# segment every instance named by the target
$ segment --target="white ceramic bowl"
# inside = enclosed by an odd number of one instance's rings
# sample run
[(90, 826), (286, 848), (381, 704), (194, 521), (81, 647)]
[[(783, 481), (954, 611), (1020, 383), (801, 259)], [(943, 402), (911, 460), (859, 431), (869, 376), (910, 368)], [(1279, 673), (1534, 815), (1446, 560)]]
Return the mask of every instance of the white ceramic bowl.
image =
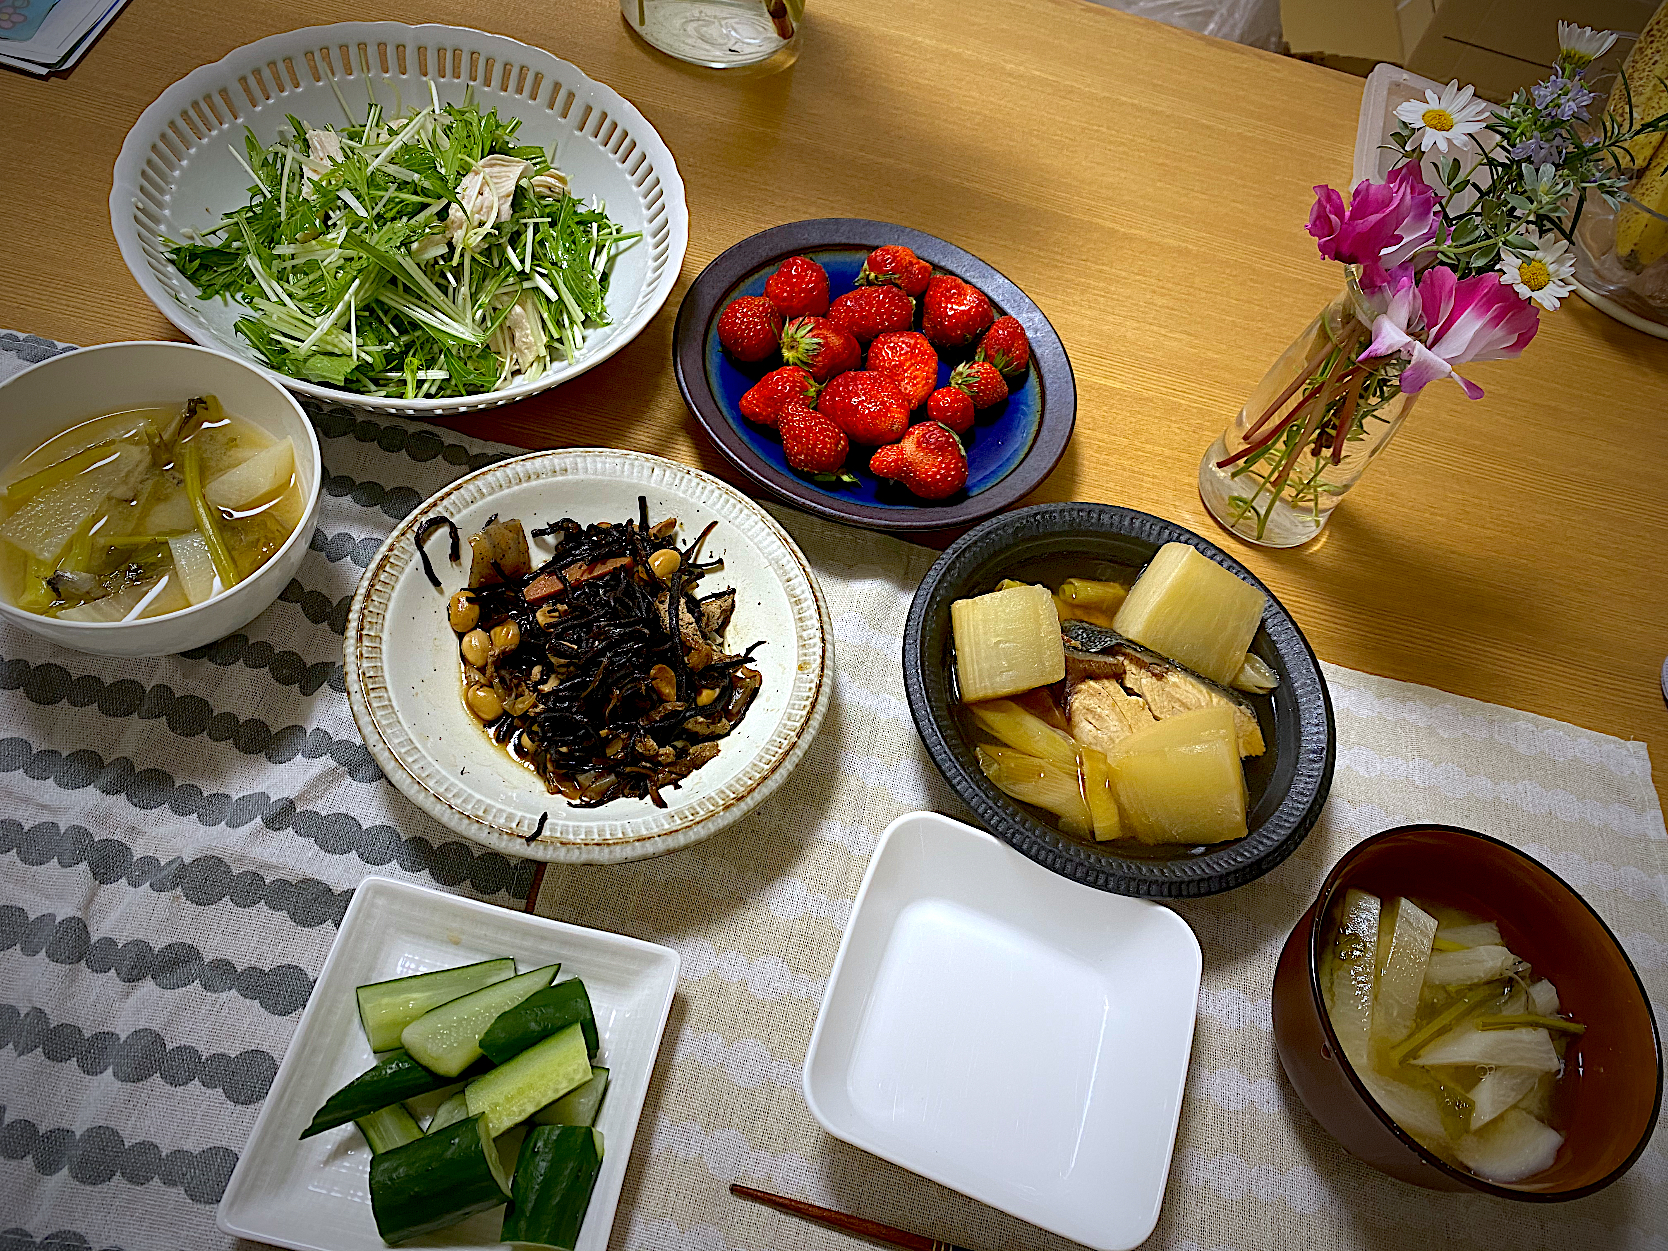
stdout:
[(88, 653), (135, 657), (168, 655), (204, 645), (241, 628), (271, 604), (292, 577), (309, 547), (319, 505), (322, 457), (313, 427), (293, 397), (267, 373), (230, 356), (201, 347), (169, 342), (128, 342), (87, 348), (50, 358), (0, 383), (0, 470), (70, 426), (104, 413), (145, 406), (179, 404), (193, 395), (215, 394), (228, 412), (260, 426), (276, 438), (289, 438), (294, 442), (296, 467), (306, 504), (300, 524), (270, 561), (230, 590), (192, 607), (155, 617), (127, 622), (73, 622), (27, 613), (0, 598), (0, 619), (63, 646)]
[(224, 212), (247, 204), (251, 178), (240, 160), (246, 127), (269, 144), (291, 115), (318, 126), (362, 122), (371, 99), (391, 113), (429, 104), (431, 85), (442, 104), (460, 104), (466, 96), (522, 123), (518, 138), (551, 151), (579, 197), (603, 201), (616, 223), (644, 235), (616, 257), (606, 302), (613, 323), (588, 332), (579, 358), (495, 392), (455, 398), (415, 400), (371, 397), (289, 377), (284, 384), (312, 398), (389, 413), (429, 417), (493, 407), (546, 390), (604, 361), (636, 336), (661, 308), (676, 283), (688, 242), (688, 215), (682, 178), (664, 141), (633, 104), (566, 61), (507, 37), (451, 26), (358, 21), (293, 30), (246, 45), (178, 80), (144, 111), (127, 136), (115, 166), (110, 204), (113, 231), (124, 260), (140, 287), (175, 325), (197, 342), (258, 363), (259, 356), (233, 329), (244, 309), (201, 297), (164, 254), (165, 242), (216, 226)]
[[(508, 855), (574, 863), (608, 863), (637, 859), (685, 847), (740, 819), (781, 785), (810, 744), (830, 703), (833, 680), (833, 628), (824, 599), (804, 555), (777, 522), (757, 504), (717, 478), (662, 458), (607, 448), (538, 452), (484, 468), (443, 488), (397, 525), (359, 582), (345, 628), (344, 659), (347, 693), (357, 727), (384, 774), (412, 801), (448, 828)], [(522, 520), (527, 530), (569, 516), (584, 524), (634, 518), (640, 494), (655, 521), (675, 515), (685, 544), (711, 522), (718, 522), (701, 555), (723, 557), (726, 566), (702, 584), (712, 590), (733, 585), (739, 596), (726, 641), (732, 651), (766, 639), (753, 660), (764, 681), (740, 726), (720, 741), (720, 755), (664, 795), (669, 807), (656, 809), (648, 800), (621, 799), (591, 810), (572, 808), (493, 743), (462, 703), (457, 641), (447, 622), (447, 597), (466, 582), (467, 565), (448, 565), (444, 533), (429, 538), (430, 557), (445, 589), (433, 589), (424, 576), (414, 539), (423, 522), (448, 515), (465, 535), (480, 530), (492, 514)], [(549, 558), (549, 540), (532, 540), (535, 563)], [(527, 842), (548, 813), (541, 837)]]

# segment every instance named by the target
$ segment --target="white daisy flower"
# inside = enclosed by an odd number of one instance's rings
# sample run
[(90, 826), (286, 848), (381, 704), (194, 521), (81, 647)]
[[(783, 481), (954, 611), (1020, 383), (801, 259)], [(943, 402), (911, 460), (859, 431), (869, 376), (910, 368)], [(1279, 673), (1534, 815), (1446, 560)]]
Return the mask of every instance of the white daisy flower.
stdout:
[(1427, 88), (1424, 101), (1412, 100), (1399, 105), (1394, 113), (1398, 118), (1412, 126), (1424, 152), (1434, 147), (1440, 152), (1446, 153), (1451, 142), (1458, 148), (1469, 147), (1472, 141), (1469, 136), (1482, 129), (1489, 118), (1489, 108), (1484, 102), (1473, 100), (1474, 90), (1469, 85), (1461, 89), (1456, 80), (1450, 82), (1439, 94)]
[(1616, 33), (1598, 30), (1561, 20), (1558, 24), (1559, 55), (1558, 66), (1579, 72), (1584, 69), (1613, 46), (1617, 38)]
[(1557, 309), (1562, 298), (1568, 296), (1573, 290), (1572, 278), (1575, 267), (1575, 259), (1566, 240), (1554, 236), (1549, 243), (1530, 230), (1523, 233), (1532, 245), (1531, 250), (1523, 254), (1504, 253), (1499, 268), (1502, 283), (1513, 286), (1520, 296), (1533, 301), (1549, 311)]

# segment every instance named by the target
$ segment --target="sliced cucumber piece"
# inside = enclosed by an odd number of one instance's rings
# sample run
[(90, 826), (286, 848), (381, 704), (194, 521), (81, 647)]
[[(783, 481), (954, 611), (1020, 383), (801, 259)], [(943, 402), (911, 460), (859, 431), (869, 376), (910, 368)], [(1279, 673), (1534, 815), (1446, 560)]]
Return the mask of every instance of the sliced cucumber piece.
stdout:
[(585, 1126), (534, 1126), (526, 1137), (517, 1160), (510, 1204), (504, 1215), (501, 1239), (519, 1248), (550, 1248), (574, 1251), (601, 1164), (601, 1136)]
[(458, 1090), (441, 1103), (433, 1115), (425, 1132), (431, 1134), (468, 1117), (467, 1102), (465, 1090)]
[(599, 1047), (599, 1037), (587, 991), (581, 979), (569, 979), (538, 991), (498, 1018), (481, 1038), (480, 1047), (495, 1063), (501, 1064), (541, 1040), (576, 1022), (582, 1025), (590, 1057), (595, 1057)]
[(537, 1124), (553, 1125), (592, 1126), (600, 1109), (609, 1079), (609, 1069), (593, 1067), (591, 1080), (535, 1112), (530, 1119)]
[(473, 964), (364, 985), (357, 988), (358, 1007), (362, 1026), (373, 1051), (386, 1051), (400, 1046), (400, 1034), (406, 1026), (434, 1008), (488, 985), (507, 980), (515, 975), (514, 959), (496, 958)]
[(484, 1117), (472, 1117), (385, 1153), (374, 1155), (370, 1165), (369, 1191), (378, 1231), (386, 1243), (395, 1244), (456, 1223), (508, 1200), (509, 1184)]
[(422, 1136), (423, 1132), (404, 1103), (396, 1103), (355, 1120), (374, 1154), (380, 1154), (411, 1142)]
[(513, 1008), (534, 993), (548, 986), (560, 966), (553, 964), (485, 987), (434, 1008), (405, 1027), (400, 1042), (417, 1061), (435, 1072), (448, 1076), (456, 1076), (482, 1056), (479, 1040), (499, 1015)]
[(465, 1088), (470, 1116), (484, 1115), (494, 1136), (530, 1117), (532, 1113), (588, 1081), (592, 1073), (581, 1026), (576, 1023), (513, 1057), (510, 1061), (479, 1076)]
[(404, 1050), (396, 1050), (329, 1097), (316, 1114), (311, 1124), (300, 1136), (304, 1139), (406, 1100), (451, 1085), (454, 1078), (441, 1076), (423, 1067)]

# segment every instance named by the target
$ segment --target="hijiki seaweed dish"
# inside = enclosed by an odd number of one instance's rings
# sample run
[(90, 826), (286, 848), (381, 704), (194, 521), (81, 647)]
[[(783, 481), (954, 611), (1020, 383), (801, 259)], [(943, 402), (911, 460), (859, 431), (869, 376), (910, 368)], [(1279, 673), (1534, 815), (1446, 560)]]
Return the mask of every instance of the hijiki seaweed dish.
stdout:
[[(743, 720), (763, 681), (750, 659), (760, 641), (733, 655), (723, 641), (737, 602), (732, 587), (702, 594), (702, 580), (724, 568), (721, 558), (701, 564), (701, 550), (717, 523), (708, 526), (685, 548), (677, 547), (677, 518), (651, 523), (646, 497), (638, 497), (638, 517), (617, 523), (583, 525), (569, 517), (532, 530), (532, 539), (549, 539), (555, 552), (536, 567), (521, 520), (492, 518), (472, 536), (468, 586), (450, 597), (447, 619), (458, 640), (464, 705), (498, 744), (576, 808), (596, 808), (620, 798), (645, 798), (665, 808), (664, 788), (673, 787), (719, 755), (721, 742)], [(450, 530), (452, 562), (461, 559), (458, 529), (448, 518), (435, 516), (418, 528), (417, 543), (427, 578), (441, 587), (423, 544), (439, 528)]]

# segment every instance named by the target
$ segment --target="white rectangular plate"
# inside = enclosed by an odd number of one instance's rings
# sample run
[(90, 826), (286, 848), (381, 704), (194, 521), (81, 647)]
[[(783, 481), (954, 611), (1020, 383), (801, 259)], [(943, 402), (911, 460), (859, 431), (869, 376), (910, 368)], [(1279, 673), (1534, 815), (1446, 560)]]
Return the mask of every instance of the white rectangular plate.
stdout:
[(1089, 889), (1043, 868), (981, 831), (932, 812), (901, 816), (884, 831), (858, 896), (824, 998), (804, 1068), (804, 1094), (816, 1120), (838, 1138), (1097, 1251), (1128, 1251), (1149, 1237), (1160, 1212), (1188, 1066), (1201, 970), (1200, 946), (1185, 921), (1164, 906)]
[[(383, 878), (370, 877), (359, 884), (296, 1032), (218, 1209), (217, 1224), (228, 1234), (305, 1251), (385, 1251), (371, 1212), (368, 1191), (368, 1147), (352, 1124), (301, 1141), (299, 1136), (327, 1096), (375, 1063), (357, 1017), (356, 986), (504, 955), (514, 957), (521, 971), (560, 961), (559, 979), (581, 977), (590, 996), (601, 1039), (598, 1063), (610, 1069), (610, 1083), (597, 1124), (606, 1144), (604, 1158), (576, 1251), (605, 1251), (644, 1099), (676, 986), (679, 958), (671, 949), (616, 934), (583, 928)], [(502, 1207), (429, 1236), (414, 1247), (499, 1246)]]

